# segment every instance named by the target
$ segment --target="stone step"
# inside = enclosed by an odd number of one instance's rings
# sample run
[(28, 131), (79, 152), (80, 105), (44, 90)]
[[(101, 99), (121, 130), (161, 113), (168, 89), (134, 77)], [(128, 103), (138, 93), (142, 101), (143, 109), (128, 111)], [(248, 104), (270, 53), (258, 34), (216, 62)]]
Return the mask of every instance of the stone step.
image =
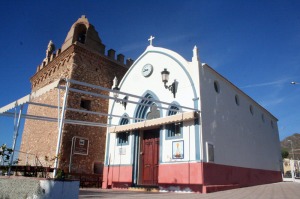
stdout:
[(159, 192), (159, 188), (156, 186), (140, 186), (136, 187), (128, 187), (128, 190), (133, 191), (149, 192)]

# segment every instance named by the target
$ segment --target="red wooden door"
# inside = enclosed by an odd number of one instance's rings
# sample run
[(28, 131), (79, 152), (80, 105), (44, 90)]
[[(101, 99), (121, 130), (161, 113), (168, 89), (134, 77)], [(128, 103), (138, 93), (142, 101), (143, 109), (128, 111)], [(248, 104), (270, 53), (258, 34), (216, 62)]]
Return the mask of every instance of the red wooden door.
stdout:
[(159, 130), (155, 129), (157, 130), (152, 130), (144, 131), (143, 144), (142, 148), (143, 156), (142, 163), (143, 167), (142, 174), (142, 184), (145, 185), (157, 185), (158, 183), (158, 175), (159, 155)]

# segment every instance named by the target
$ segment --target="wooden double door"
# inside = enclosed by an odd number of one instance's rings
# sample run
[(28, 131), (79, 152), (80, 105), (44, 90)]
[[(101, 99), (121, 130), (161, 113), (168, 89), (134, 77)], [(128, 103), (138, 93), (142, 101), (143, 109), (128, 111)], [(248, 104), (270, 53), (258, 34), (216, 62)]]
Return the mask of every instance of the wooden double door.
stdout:
[(158, 185), (158, 178), (159, 158), (159, 141), (160, 143), (159, 136), (159, 129), (156, 129), (152, 130), (148, 130), (144, 131), (141, 150), (142, 149), (141, 153), (142, 157), (142, 185)]

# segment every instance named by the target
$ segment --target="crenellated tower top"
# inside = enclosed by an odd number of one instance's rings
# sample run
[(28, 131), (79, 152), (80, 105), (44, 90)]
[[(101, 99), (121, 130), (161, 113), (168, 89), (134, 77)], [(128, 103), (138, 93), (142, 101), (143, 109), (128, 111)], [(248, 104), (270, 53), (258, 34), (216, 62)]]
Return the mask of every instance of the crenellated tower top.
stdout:
[[(36, 89), (38, 87), (44, 86), (56, 78), (64, 77), (68, 76), (67, 71), (72, 69), (66, 69), (72, 66), (73, 61), (77, 63), (85, 58), (82, 64), (86, 67), (96, 67), (100, 58), (108, 64), (109, 63), (118, 65), (127, 69), (133, 64), (133, 60), (128, 57), (125, 61), (125, 56), (122, 54), (116, 54), (116, 51), (114, 49), (110, 49), (105, 52), (105, 46), (102, 42), (98, 34), (93, 25), (89, 23), (88, 19), (83, 15), (72, 25), (61, 48), (56, 50), (54, 43), (50, 40), (47, 47), (46, 52), (46, 56), (43, 60), (41, 64), (37, 68), (36, 73), (32, 76), (31, 80), (32, 84), (32, 88)], [(80, 60), (73, 60), (75, 54), (77, 54), (77, 58), (80, 57)], [(89, 56), (89, 59), (85, 59), (86, 56)], [(92, 62), (92, 57), (94, 59)]]
[(103, 45), (101, 40), (97, 32), (92, 24), (91, 25), (85, 15), (82, 15), (71, 27), (63, 44), (61, 50), (63, 51), (73, 44), (73, 43), (78, 42), (82, 44), (87, 48), (101, 53), (102, 54), (104, 54), (105, 49), (105, 45)]

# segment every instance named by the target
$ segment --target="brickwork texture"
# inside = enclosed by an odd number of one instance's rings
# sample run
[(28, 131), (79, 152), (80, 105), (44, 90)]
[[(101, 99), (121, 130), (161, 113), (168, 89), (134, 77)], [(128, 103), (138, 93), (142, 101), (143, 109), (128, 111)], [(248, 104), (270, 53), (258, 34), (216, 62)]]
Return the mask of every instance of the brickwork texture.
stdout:
[[(78, 21), (73, 24), (62, 47), (63, 51), (59, 49), (47, 59), (45, 59), (41, 65), (37, 67), (37, 72), (31, 77), (32, 91), (40, 89), (54, 81), (63, 78), (73, 79), (83, 82), (108, 88), (112, 88), (112, 80), (116, 75), (119, 80), (125, 74), (133, 60), (129, 60), (124, 64), (124, 56), (120, 54), (117, 60), (114, 57), (114, 50), (109, 50), (108, 55), (103, 54), (105, 46), (102, 44), (97, 32), (83, 15)], [(93, 174), (95, 165), (104, 161), (106, 128), (102, 127), (89, 126), (69, 124), (64, 124), (62, 133), (59, 157), (59, 168), (68, 171), (72, 142), (72, 138), (76, 136), (85, 138), (89, 140), (88, 155), (82, 155), (74, 154), (72, 157), (72, 163), (71, 172)], [(53, 167), (58, 137), (58, 122), (52, 122), (26, 119), (25, 123), (20, 150), (22, 152), (19, 156), (20, 161), (18, 165), (40, 165)], [(66, 107), (70, 108), (86, 110), (104, 113), (108, 113), (108, 100), (75, 92), (69, 92)], [(107, 116), (101, 116), (67, 110), (65, 113), (65, 119), (103, 123), (107, 123)], [(58, 119), (58, 109), (41, 106), (31, 105), (28, 108), (27, 114), (54, 118)], [(56, 88), (33, 100), (34, 102), (56, 106), (58, 105), (58, 90)], [(101, 94), (108, 95), (108, 92), (93, 89), (82, 86), (71, 84), (69, 87), (94, 92)], [(59, 90), (60, 106), (62, 106), (65, 90)], [(83, 106), (82, 101), (88, 101), (88, 107)]]

